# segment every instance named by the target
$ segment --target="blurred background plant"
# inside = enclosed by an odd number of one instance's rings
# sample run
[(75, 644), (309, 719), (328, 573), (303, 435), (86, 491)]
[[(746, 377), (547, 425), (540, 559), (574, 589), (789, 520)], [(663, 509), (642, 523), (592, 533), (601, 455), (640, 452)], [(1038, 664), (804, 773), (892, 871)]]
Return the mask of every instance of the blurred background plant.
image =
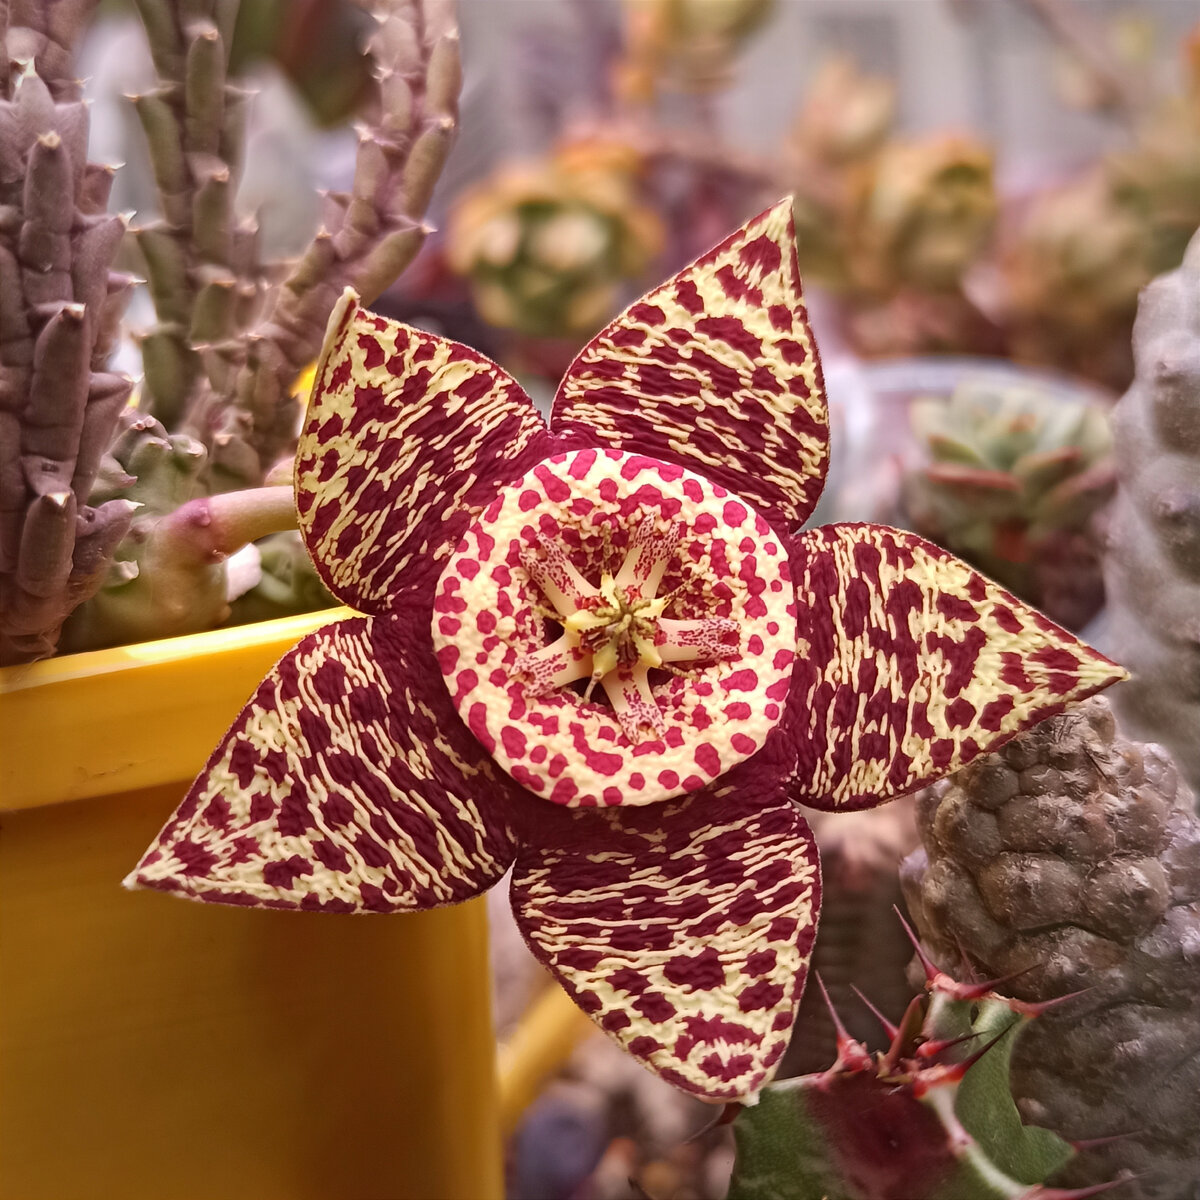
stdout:
[[(16, 0), (0, 5), (5, 52), (0, 80), (0, 153), (4, 203), (0, 263), (4, 266), (2, 510), (0, 541), (0, 663), (44, 658), (59, 646), (82, 649), (212, 628), (232, 616), (226, 557), (247, 544), (296, 525), (289, 483), (265, 486), (268, 471), (290, 455), (301, 409), (294, 382), (319, 348), (327, 316), (343, 287), (353, 284), (369, 303), (412, 260), (428, 231), (422, 219), (453, 136), (461, 78), (456, 31), (448, 9), (422, 0), (395, 0), (365, 15), (366, 47), (351, 57), (354, 82), (340, 99), (360, 99), (364, 115), (348, 190), (324, 193), (320, 228), (296, 262), (274, 262), (262, 254), (258, 219), (236, 205), (245, 146), (249, 93), (229, 74), (239, 5), (221, 0), (142, 0), (138, 7), (153, 65), (154, 85), (130, 98), (146, 139), (157, 212), (131, 233), (155, 315), (136, 335), (141, 376), (135, 408), (122, 410), (134, 380), (106, 369), (121, 336), (120, 316), (138, 280), (113, 268), (128, 220), (105, 213), (114, 169), (87, 161), (89, 116), (73, 73), (75, 48), (96, 6), (86, 0)], [(268, 577), (276, 607), (287, 594), (294, 608), (329, 599), (314, 585), (281, 589)]]

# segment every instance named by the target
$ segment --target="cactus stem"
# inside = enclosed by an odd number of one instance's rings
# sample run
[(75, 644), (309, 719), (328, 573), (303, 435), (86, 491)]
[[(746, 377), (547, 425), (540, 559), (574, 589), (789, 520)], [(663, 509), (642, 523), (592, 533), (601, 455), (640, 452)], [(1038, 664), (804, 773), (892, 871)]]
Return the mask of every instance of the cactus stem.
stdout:
[(948, 977), (929, 957), (922, 946), (915, 932), (899, 908), (894, 905), (893, 909), (912, 945), (924, 972), (927, 985), (933, 985), (937, 980)]

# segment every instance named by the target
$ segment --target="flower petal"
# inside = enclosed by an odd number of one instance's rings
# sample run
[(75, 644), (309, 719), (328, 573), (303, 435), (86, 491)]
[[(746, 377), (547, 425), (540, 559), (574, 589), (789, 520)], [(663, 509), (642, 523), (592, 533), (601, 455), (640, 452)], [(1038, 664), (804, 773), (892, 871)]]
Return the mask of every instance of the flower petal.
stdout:
[(331, 317), (296, 457), (296, 488), (301, 530), (321, 577), (339, 599), (367, 613), (392, 611), (397, 587), (432, 587), (445, 556), (500, 486), (519, 476), (550, 450), (552, 440), (533, 404), (517, 382), (475, 350), (367, 312), (347, 289)]
[(633, 810), (557, 810), (540, 821), (537, 846), (523, 839), (513, 877), (512, 900), (518, 922), (535, 955), (555, 973), (574, 1000), (625, 1049), (673, 1085), (716, 1101), (751, 1097), (767, 1082), (786, 1047), (803, 987), (819, 902), (819, 875), (815, 845), (800, 813), (777, 794), (774, 803), (725, 785), (721, 790), (696, 793), (682, 801)]
[(868, 808), (940, 778), (1041, 720), (1125, 677), (1121, 668), (947, 552), (910, 533), (875, 525), (833, 525), (805, 532), (794, 540), (792, 561), (797, 590), (798, 650), (784, 735), (792, 737), (800, 752), (793, 798), (820, 809)]
[(464, 900), (486, 889), (505, 872), (515, 853), (502, 799), (511, 786), (457, 719), (428, 645), (390, 619), (354, 618), (317, 630), (281, 659), (246, 706), (177, 811), (126, 884), (170, 891), (199, 900), (263, 907), (341, 911), (405, 911)]
[(759, 215), (709, 253), (636, 303), (594, 338), (575, 359), (558, 390), (551, 420), (552, 429), (586, 434), (591, 442), (680, 464), (748, 499), (771, 520), (803, 522), (813, 510), (824, 482), (828, 456), (828, 422), (821, 371), (802, 296), (790, 199)]

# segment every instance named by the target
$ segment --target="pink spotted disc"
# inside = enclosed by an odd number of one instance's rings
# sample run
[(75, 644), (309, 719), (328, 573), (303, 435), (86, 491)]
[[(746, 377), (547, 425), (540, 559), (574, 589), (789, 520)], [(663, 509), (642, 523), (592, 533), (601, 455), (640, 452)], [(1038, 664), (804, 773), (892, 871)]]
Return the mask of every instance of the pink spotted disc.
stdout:
[(645, 805), (699, 789), (760, 749), (783, 712), (796, 650), (795, 601), (786, 550), (766, 521), (746, 501), (678, 466), (613, 450), (588, 449), (550, 457), (500, 493), (461, 540), (439, 579), (434, 605), (432, 636), (448, 690), (467, 726), (515, 781), (539, 796), (567, 806)]

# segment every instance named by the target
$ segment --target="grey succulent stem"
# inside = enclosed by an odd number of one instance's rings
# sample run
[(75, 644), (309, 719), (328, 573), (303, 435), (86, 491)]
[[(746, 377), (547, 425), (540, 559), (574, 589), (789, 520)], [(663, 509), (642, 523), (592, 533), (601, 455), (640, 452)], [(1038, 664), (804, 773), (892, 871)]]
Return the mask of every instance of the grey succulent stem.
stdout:
[(86, 162), (88, 119), (71, 66), (74, 44), (94, 7), (93, 0), (10, 1), (0, 5), (0, 241), (0, 664), (27, 661), (52, 653), (67, 614), (99, 587), (114, 549), (129, 528), (135, 506), (122, 501), (90, 505), (91, 488), (133, 381), (105, 370), (131, 281), (110, 268), (125, 228), (121, 218), (103, 213), (112, 171)]
[(236, 215), (236, 173), (244, 137), (245, 93), (228, 81), (229, 36), (237, 5), (231, 0), (191, 0), (187, 5), (158, 0), (137, 0), (160, 77), (160, 87), (133, 100), (149, 145), (163, 218), (136, 232), (159, 322), (143, 342), (146, 380), (142, 405), (170, 429), (186, 431), (210, 448), (209, 490), (257, 484), (271, 464), (290, 448), (299, 418), (291, 387), (297, 375), (318, 352), (329, 311), (345, 286), (353, 286), (368, 300), (377, 296), (412, 260), (428, 231), (421, 220), (454, 135), (461, 75), (457, 36), (448, 7), (433, 0), (390, 0), (376, 11), (376, 29), (367, 47), (377, 85), (375, 111), (362, 128), (351, 192), (326, 196), (324, 223), (306, 252), (289, 270), (258, 261), (256, 223)]

